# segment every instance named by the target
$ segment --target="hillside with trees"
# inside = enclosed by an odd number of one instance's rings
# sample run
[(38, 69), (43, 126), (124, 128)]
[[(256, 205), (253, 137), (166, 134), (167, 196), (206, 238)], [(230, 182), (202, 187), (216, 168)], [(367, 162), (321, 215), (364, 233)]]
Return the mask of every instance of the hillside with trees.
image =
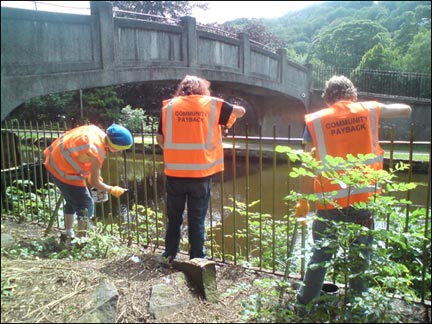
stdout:
[(224, 24), (233, 28), (243, 28), (248, 25), (260, 24), (266, 27), (268, 31), (279, 38), (289, 57), (302, 64), (309, 63), (316, 65), (334, 66), (338, 65), (347, 68), (377, 69), (386, 70), (431, 73), (431, 1), (329, 1), (310, 6), (301, 10), (290, 12), (279, 18), (271, 19), (237, 19)]

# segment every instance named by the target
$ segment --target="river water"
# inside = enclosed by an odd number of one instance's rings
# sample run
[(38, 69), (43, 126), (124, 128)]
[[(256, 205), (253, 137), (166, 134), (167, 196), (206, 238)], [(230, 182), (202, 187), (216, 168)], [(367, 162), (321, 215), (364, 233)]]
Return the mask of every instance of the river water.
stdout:
[[(228, 156), (225, 163), (225, 170), (222, 174), (214, 175), (212, 183), (212, 193), (211, 212), (213, 221), (220, 221), (222, 213), (222, 206), (238, 206), (234, 202), (250, 204), (255, 201), (260, 201), (248, 210), (252, 212), (268, 213), (278, 219), (287, 214), (287, 205), (284, 199), (291, 190), (298, 191), (298, 179), (288, 177), (289, 168), (288, 161), (279, 161), (275, 163), (270, 160), (260, 160), (256, 158), (250, 158), (249, 163), (243, 158), (236, 158), (235, 167), (232, 159)], [(129, 188), (128, 198), (130, 207), (134, 202), (145, 206), (147, 196), (147, 206), (153, 209), (164, 210), (165, 202), (165, 178), (163, 172), (163, 164), (160, 155), (144, 157), (140, 154), (135, 154), (135, 163), (131, 162), (134, 158), (129, 155), (125, 166), (122, 159), (112, 160), (109, 166), (110, 177), (107, 173), (108, 169), (104, 169), (103, 176), (105, 180), (111, 179), (111, 183)], [(420, 185), (409, 193), (409, 197), (413, 204), (425, 206), (427, 199), (427, 174), (421, 173), (414, 173), (410, 180)], [(403, 182), (409, 181), (407, 172), (399, 172), (397, 180)], [(394, 196), (400, 198), (407, 198), (407, 193), (399, 193)], [(126, 202), (123, 197), (122, 203)]]
[[(291, 190), (298, 191), (298, 180), (290, 177), (288, 173), (290, 167), (287, 160), (275, 162), (268, 159), (249, 158), (249, 164), (244, 158), (238, 157), (234, 162), (230, 156), (225, 158), (225, 171), (214, 176), (212, 180), (212, 196), (209, 215), (206, 225), (211, 225), (211, 236), (214, 243), (221, 247), (225, 256), (235, 255), (235, 251), (241, 251), (241, 255), (251, 253), (246, 251), (248, 244), (239, 236), (232, 234), (245, 229), (247, 222), (252, 220), (252, 216), (263, 220), (267, 214), (274, 221), (283, 219), (287, 214), (292, 214), (293, 208), (289, 209), (284, 199)], [(120, 213), (123, 220), (134, 222), (134, 214), (129, 212), (134, 204), (139, 204), (165, 215), (165, 177), (163, 173), (163, 164), (161, 155), (146, 155), (138, 154), (134, 156), (128, 154), (126, 161), (122, 157), (110, 158), (108, 163), (104, 167), (102, 175), (107, 183), (129, 188), (129, 192), (120, 198), (120, 204), (120, 208), (109, 209), (108, 202), (96, 205), (96, 216), (100, 219), (101, 212), (106, 220), (107, 211), (112, 210), (116, 220)], [(413, 204), (424, 206), (427, 201), (427, 174), (421, 173), (414, 173), (411, 178), (411, 182), (419, 182), (419, 186), (410, 192), (409, 196)], [(407, 182), (409, 178), (407, 172), (398, 174), (398, 181)], [(305, 234), (307, 245), (311, 244), (310, 225)], [(160, 240), (164, 235), (164, 224), (157, 231)], [(407, 198), (407, 193), (398, 193), (395, 198)], [(301, 247), (301, 238), (297, 236), (296, 244)], [(113, 199), (113, 204), (118, 204), (119, 200)], [(246, 210), (245, 205), (254, 205)], [(165, 223), (166, 217), (162, 216), (161, 220)], [(375, 224), (381, 227), (386, 224)], [(235, 206), (235, 216), (232, 211)], [(269, 238), (261, 238), (262, 241)]]

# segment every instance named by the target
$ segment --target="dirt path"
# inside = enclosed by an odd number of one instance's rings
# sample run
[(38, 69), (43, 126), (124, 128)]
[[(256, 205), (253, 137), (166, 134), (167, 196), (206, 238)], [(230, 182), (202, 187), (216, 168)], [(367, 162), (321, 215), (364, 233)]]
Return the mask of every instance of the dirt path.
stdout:
[[(268, 293), (263, 286), (256, 285), (257, 279), (276, 278), (271, 275), (228, 264), (216, 264), (217, 279), (217, 286), (220, 297), (218, 303), (208, 303), (191, 287), (194, 297), (193, 302), (173, 313), (157, 320), (147, 311), (152, 286), (164, 277), (169, 277), (175, 270), (160, 266), (157, 257), (161, 251), (142, 250), (138, 255), (135, 250), (126, 256), (84, 261), (74, 261), (63, 259), (33, 258), (18, 259), (9, 257), (4, 251), (2, 243), (1, 264), (1, 323), (34, 323), (41, 322), (64, 323), (75, 323), (84, 313), (93, 292), (103, 278), (114, 284), (119, 293), (117, 312), (117, 323), (161, 323), (222, 323), (245, 322), (240, 312), (244, 309), (243, 303), (259, 292), (263, 294)], [(2, 218), (2, 242), (4, 233), (12, 235), (16, 241), (27, 242), (41, 239), (58, 241), (59, 233), (55, 228), (50, 237), (44, 237), (45, 228), (32, 224), (18, 224)], [(430, 323), (430, 308), (418, 305), (408, 305), (399, 300), (395, 306), (395, 319), (403, 318), (402, 322), (419, 323)], [(269, 322), (274, 322), (273, 314), (260, 314), (267, 317)], [(137, 263), (130, 259), (136, 254), (142, 261)], [(293, 299), (294, 295), (289, 293), (284, 296), (289, 299)]]
[[(196, 293), (194, 302), (178, 311), (156, 321), (147, 309), (152, 285), (163, 277), (168, 276), (175, 270), (160, 267), (155, 254), (142, 251), (140, 264), (130, 260), (133, 254), (122, 257), (84, 261), (73, 261), (61, 259), (38, 259), (26, 260), (9, 258), (2, 253), (1, 260), (2, 293), (1, 304), (1, 323), (24, 322), (52, 322), (57, 323), (74, 322), (83, 315), (83, 311), (100, 279), (106, 279), (115, 285), (120, 295), (117, 311), (117, 323), (154, 322), (200, 323), (205, 322), (241, 322), (242, 301), (254, 292), (253, 281), (263, 276), (235, 265), (217, 265), (217, 283), (221, 302), (213, 304), (207, 302)], [(18, 224), (2, 220), (2, 233), (10, 233), (16, 240), (29, 241), (43, 237), (44, 228), (36, 225)], [(3, 291), (6, 282), (10, 288), (11, 296), (4, 296)], [(52, 237), (60, 236), (54, 231)]]

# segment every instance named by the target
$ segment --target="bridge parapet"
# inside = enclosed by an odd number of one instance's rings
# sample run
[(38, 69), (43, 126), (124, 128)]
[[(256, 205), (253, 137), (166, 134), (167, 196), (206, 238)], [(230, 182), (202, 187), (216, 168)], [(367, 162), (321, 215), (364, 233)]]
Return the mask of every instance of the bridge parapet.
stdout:
[(283, 49), (275, 53), (257, 46), (251, 42), (247, 34), (241, 34), (240, 39), (212, 33), (198, 28), (194, 17), (182, 17), (179, 24), (170, 24), (117, 17), (113, 17), (112, 5), (108, 2), (100, 1), (91, 1), (91, 16), (45, 12), (1, 7), (1, 14), (1, 96), (1, 115), (3, 121), (10, 112), (23, 102), (37, 96), (61, 92), (135, 82), (180, 80), (186, 74), (197, 74), (212, 81), (225, 82), (236, 85), (257, 93), (275, 93), (299, 100), (302, 105), (308, 107), (310, 92), (310, 69), (288, 60)]

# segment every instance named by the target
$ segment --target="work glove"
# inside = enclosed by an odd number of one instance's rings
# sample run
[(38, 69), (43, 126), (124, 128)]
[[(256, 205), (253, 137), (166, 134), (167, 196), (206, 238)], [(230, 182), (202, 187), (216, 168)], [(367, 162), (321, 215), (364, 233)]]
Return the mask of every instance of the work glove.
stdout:
[(308, 200), (304, 199), (299, 199), (296, 205), (296, 207), (295, 216), (296, 216), (299, 223), (304, 226), (305, 224), (306, 226), (306, 218), (305, 218), (308, 213), (310, 208), (309, 205)]
[(111, 189), (110, 193), (115, 197), (118, 198), (125, 192), (128, 190), (123, 188), (122, 188), (118, 186), (113, 186)]
[(310, 207), (308, 201), (309, 200), (303, 199), (299, 199), (296, 206), (295, 216), (298, 217), (304, 217), (309, 213)]

